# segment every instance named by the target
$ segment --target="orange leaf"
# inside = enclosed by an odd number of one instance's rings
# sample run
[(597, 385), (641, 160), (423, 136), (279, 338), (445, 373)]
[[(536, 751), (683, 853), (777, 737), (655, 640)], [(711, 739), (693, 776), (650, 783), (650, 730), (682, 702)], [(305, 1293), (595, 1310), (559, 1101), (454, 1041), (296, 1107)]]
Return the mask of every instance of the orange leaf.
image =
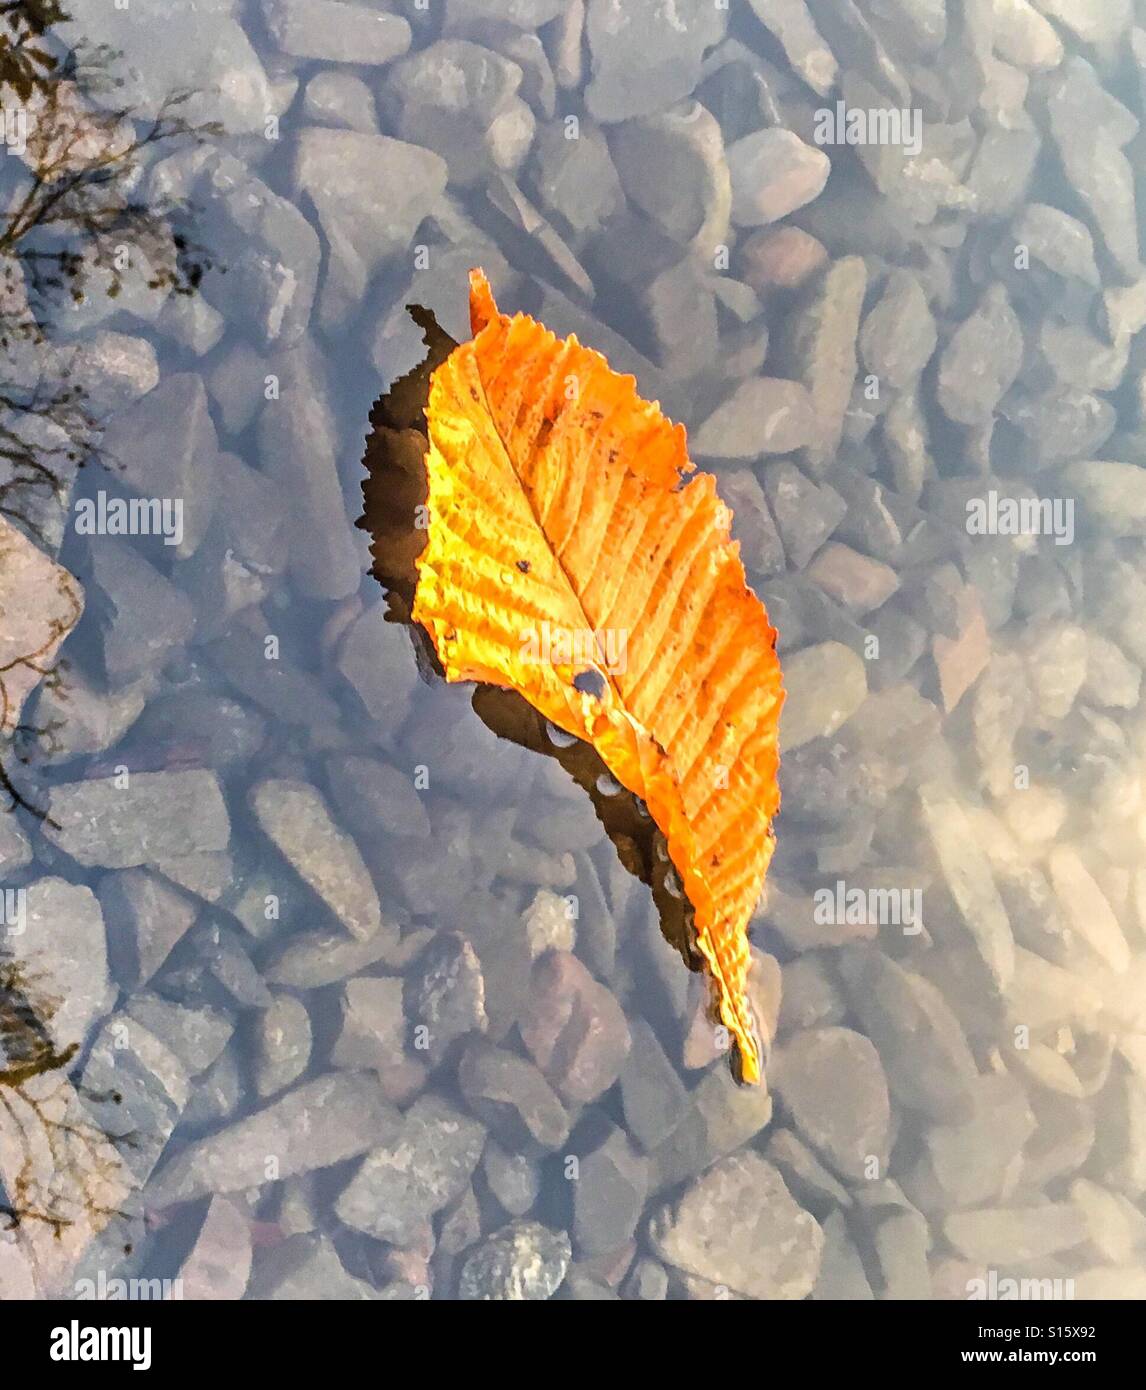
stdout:
[(778, 720), (783, 699), (774, 630), (760, 601), (749, 591), (737, 544), (730, 539), (731, 513), (718, 497), (712, 475), (693, 473), (682, 425), (673, 425), (598, 353), (570, 338), (562, 340), (528, 316), (499, 313), (483, 272), (471, 271), (472, 341), (456, 347), (432, 375), (428, 411), (428, 537), (418, 563), (413, 617), (427, 629), (449, 681), (477, 680), (516, 690), (556, 726), (591, 743), (617, 780), (646, 802), (693, 908), (698, 948), (713, 979), (719, 1015), (737, 1045), (743, 1080), (760, 1079), (760, 1051), (746, 994), (749, 957), (746, 929), (759, 897), (773, 848), (772, 819), (778, 809)]

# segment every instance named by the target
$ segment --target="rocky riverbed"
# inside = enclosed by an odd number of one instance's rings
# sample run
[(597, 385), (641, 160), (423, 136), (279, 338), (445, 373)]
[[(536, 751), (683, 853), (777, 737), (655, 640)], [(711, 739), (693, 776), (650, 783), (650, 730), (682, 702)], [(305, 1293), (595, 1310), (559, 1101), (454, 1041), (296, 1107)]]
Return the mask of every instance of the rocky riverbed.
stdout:
[[(0, 1084), (0, 1178), (67, 1212), (66, 1242), (25, 1221), (0, 1237), (0, 1295), (75, 1291), (87, 1277), (177, 1279), (184, 1298), (965, 1298), (1002, 1280), (1061, 1280), (1062, 1297), (1146, 1297), (1146, 727), (1139, 696), (1146, 641), (1146, 272), (1140, 259), (1146, 3), (1121, 0), (187, 0), (119, 12), (99, 0), (70, 0), (75, 32), (122, 50), (120, 103), (145, 111), (189, 85), (193, 119), (222, 121), (226, 135), (151, 159), (140, 193), (185, 201), (214, 264), (193, 297), (168, 296), (139, 265), (117, 297), (91, 293), (69, 322), (84, 386), (107, 420), (101, 454), (42, 509), (38, 537), (0, 517), (4, 727), (39, 726), (18, 784), (34, 808), (0, 817), (1, 961), (65, 1067), (36, 1075), (31, 1100)], [(408, 633), (386, 622), (357, 515), (370, 403), (422, 356), (411, 301), (465, 338), (467, 269), (483, 265), (501, 303), (600, 349), (689, 430), (691, 456), (719, 476), (750, 576), (778, 629), (787, 692), (777, 856), (754, 925), (753, 1003), (770, 1048), (766, 1086), (734, 1086), (700, 986), (662, 937), (648, 890), (623, 869), (587, 799), (554, 763), (494, 737), (459, 689), (421, 680)], [(108, 498), (180, 501), (179, 535), (83, 533), (77, 514)], [(39, 1137), (75, 1115), (88, 1139), (63, 1155)]]

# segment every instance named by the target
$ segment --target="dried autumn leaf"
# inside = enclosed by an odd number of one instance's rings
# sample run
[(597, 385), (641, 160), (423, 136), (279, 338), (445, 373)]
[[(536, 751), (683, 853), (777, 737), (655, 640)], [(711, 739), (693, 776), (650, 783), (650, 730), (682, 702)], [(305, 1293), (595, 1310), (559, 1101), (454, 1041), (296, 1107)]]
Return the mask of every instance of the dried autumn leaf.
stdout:
[(683, 429), (637, 395), (634, 377), (616, 374), (599, 353), (554, 334), (528, 316), (500, 314), (482, 271), (471, 272), (472, 341), (456, 347), (432, 376), (427, 412), (428, 536), (419, 559), (412, 617), (429, 632), (447, 680), (486, 682), (515, 690), (555, 725), (591, 743), (617, 780), (644, 801), (661, 832), (694, 912), (697, 945), (714, 982), (718, 1012), (738, 1047), (742, 1079), (758, 1081), (762, 1062), (746, 992), (749, 957), (746, 927), (760, 894), (774, 842), (770, 824), (778, 809), (778, 721), (783, 698), (775, 641), (764, 607), (751, 592), (713, 476), (692, 472)]

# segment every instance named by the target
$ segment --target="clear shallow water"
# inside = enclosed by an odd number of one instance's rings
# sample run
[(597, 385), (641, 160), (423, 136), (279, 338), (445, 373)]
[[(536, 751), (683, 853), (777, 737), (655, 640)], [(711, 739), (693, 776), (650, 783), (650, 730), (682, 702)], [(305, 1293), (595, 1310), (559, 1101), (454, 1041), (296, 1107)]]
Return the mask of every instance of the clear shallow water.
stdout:
[[(48, 548), (84, 588), (85, 614), (60, 651), (59, 679), (26, 706), (41, 727), (10, 775), (60, 829), (19, 810), (0, 839), (11, 955), (2, 1174), (20, 1219), (0, 1253), (5, 1294), (87, 1296), (116, 1279), (171, 1280), (182, 1297), (966, 1297), (998, 1280), (1061, 1280), (1061, 1296), (1139, 1296), (1142, 1288), (1142, 983), (1139, 389), (1134, 39), (1115, 18), (1084, 32), (1038, 18), (942, 28), (943, 6), (902, 4), (901, 27), (870, 7), (876, 40), (817, 4), (820, 40), (744, 8), (633, 9), (615, 35), (609, 5), (591, 3), (586, 39), (541, 0), (534, 6), (454, 5), (444, 52), (441, 14), (359, 7), (189, 5), (117, 19), (77, 4), (77, 20), (124, 51), (125, 98), (143, 106), (190, 82), (192, 120), (221, 119), (231, 135), (173, 153), (139, 187), (188, 201), (185, 223), (216, 264), (180, 307), (133, 281), (118, 302), (95, 297), (59, 329), (93, 353), (89, 391), (111, 413), (103, 453), (40, 518)], [(500, 301), (599, 348), (678, 420), (735, 511), (747, 570), (779, 630), (788, 696), (778, 851), (755, 931), (754, 1007), (774, 1044), (767, 1089), (735, 1088), (699, 988), (662, 936), (648, 889), (626, 872), (585, 796), (555, 763), (490, 734), (463, 690), (421, 680), (408, 632), (387, 624), (357, 516), (370, 405), (423, 351), (404, 304), (418, 302), (464, 339), (467, 270), (488, 270)], [(816, 144), (816, 114), (842, 95), (853, 108), (922, 110), (922, 170), (893, 146)], [(111, 533), (109, 498), (180, 501), (182, 537)], [(5, 595), (5, 624), (62, 582), (37, 570)], [(1075, 505), (1034, 512), (1010, 535), (1003, 499), (1021, 494)], [(1070, 141), (1078, 111), (1099, 134), (1090, 165)]]

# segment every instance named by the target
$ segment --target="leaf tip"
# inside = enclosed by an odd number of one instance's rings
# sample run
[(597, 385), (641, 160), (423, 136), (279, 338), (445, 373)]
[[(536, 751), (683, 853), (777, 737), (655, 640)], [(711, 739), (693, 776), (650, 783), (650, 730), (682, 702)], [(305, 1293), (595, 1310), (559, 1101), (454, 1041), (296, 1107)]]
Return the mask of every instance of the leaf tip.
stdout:
[(469, 273), (471, 332), (474, 337), (499, 313), (496, 305), (488, 278), (481, 267), (473, 267)]

